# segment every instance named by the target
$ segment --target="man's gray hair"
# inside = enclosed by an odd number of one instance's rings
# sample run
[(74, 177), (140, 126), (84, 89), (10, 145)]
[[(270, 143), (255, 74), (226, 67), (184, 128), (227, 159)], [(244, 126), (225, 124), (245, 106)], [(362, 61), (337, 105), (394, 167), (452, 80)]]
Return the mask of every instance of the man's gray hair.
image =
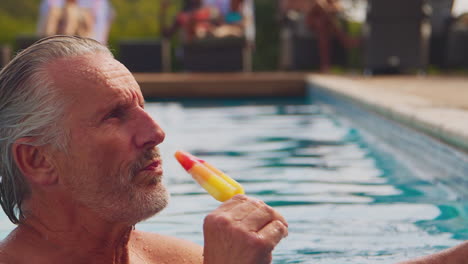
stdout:
[(112, 56), (111, 52), (105, 46), (94, 40), (71, 36), (55, 36), (42, 39), (18, 54), (0, 73), (0, 203), (5, 213), (13, 223), (17, 224), (24, 215), (21, 207), (23, 200), (27, 198), (30, 193), (30, 188), (20, 170), (16, 165), (12, 152), (12, 146), (19, 138), (28, 138), (28, 144), (36, 146), (50, 145), (65, 153), (67, 144), (67, 130), (59, 125), (64, 114), (65, 106), (64, 99), (60, 97), (58, 92), (46, 70), (47, 64), (55, 59), (94, 53), (105, 53)]

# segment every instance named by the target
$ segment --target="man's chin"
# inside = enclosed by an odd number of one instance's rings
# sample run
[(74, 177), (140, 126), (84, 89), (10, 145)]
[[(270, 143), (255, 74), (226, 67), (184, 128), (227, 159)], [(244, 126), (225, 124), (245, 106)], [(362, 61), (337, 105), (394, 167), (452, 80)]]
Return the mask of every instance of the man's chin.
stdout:
[(170, 196), (165, 187), (160, 181), (159, 179), (155, 179), (154, 185), (151, 187), (158, 187), (152, 193), (148, 194), (144, 194), (144, 196), (149, 195), (146, 197), (142, 197), (140, 202), (135, 204), (134, 208), (127, 213), (131, 215), (134, 214), (136, 222), (140, 222), (145, 220), (154, 216), (160, 212), (165, 208), (166, 208), (169, 202)]
[(146, 185), (145, 189), (138, 188), (129, 192), (134, 194), (126, 194), (131, 196), (131, 198), (127, 200), (120, 199), (116, 199), (108, 212), (101, 212), (102, 217), (107, 218), (109, 221), (117, 223), (127, 223), (133, 225), (152, 217), (162, 211), (167, 205), (169, 201), (169, 194), (163, 184), (157, 179), (154, 185)]
[(146, 215), (140, 215), (142, 216), (137, 219), (134, 219), (133, 224), (135, 224), (146, 221), (146, 220), (150, 219), (155, 216), (159, 214), (162, 210), (163, 211), (166, 206), (165, 207), (160, 209), (161, 210), (151, 212)]

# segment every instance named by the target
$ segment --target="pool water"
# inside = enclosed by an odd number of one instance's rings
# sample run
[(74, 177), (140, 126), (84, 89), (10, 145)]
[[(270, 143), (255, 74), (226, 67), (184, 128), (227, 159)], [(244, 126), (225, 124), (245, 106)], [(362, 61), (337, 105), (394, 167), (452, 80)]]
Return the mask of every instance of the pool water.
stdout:
[(172, 195), (169, 207), (160, 214), (138, 225), (140, 229), (178, 236), (202, 244), (203, 240), (202, 225), (204, 216), (221, 204), (204, 192), (178, 164), (172, 155), (178, 149), (188, 151), (210, 162), (243, 184), (247, 194), (261, 199), (282, 213), (289, 222), (289, 236), (274, 250), (274, 263), (391, 263), (435, 252), (455, 245), (467, 238), (465, 207), (463, 203), (454, 199), (451, 190), (419, 179), (398, 160), (398, 153), (385, 151), (385, 144), (360, 132), (359, 128), (327, 108), (298, 100), (282, 102), (248, 101), (222, 101), (207, 103), (148, 103), (147, 109), (166, 131), (167, 137), (161, 148), (165, 162), (165, 180)]
[[(289, 224), (289, 236), (281, 242), (274, 252), (274, 263), (393, 263), (410, 258), (435, 252), (455, 245), (468, 237), (465, 202), (455, 199), (452, 191), (444, 186), (432, 184), (415, 176), (398, 158), (398, 153), (386, 151), (385, 142), (381, 142), (359, 130), (352, 122), (338, 115), (331, 109), (299, 100), (267, 101), (243, 101), (190, 102), (173, 102), (147, 103), (147, 109), (166, 131), (166, 139), (160, 148), (164, 159), (165, 181), (172, 195), (168, 208), (156, 216), (137, 225), (138, 229), (177, 236), (203, 245), (202, 223), (205, 215), (221, 205), (198, 186), (173, 158), (173, 153), (179, 149), (191, 152), (215, 165), (243, 184), (247, 194), (262, 199), (285, 216)], [(0, 234), (3, 238), (14, 227), (3, 214), (0, 218)]]

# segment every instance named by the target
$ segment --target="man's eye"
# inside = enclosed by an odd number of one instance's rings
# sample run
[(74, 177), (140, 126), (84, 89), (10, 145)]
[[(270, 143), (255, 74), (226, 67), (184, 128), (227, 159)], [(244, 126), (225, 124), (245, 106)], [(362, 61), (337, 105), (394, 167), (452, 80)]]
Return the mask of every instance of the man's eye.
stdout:
[(118, 108), (113, 110), (103, 119), (106, 120), (113, 118), (120, 118), (122, 117), (124, 113), (122, 109), (120, 108)]

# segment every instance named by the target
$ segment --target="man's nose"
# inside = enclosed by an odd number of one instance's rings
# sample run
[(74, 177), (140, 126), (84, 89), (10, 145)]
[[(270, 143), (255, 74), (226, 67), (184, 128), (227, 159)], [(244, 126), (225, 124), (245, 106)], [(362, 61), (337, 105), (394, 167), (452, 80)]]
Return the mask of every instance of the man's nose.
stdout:
[(141, 108), (138, 115), (136, 127), (136, 132), (134, 135), (134, 144), (139, 148), (151, 148), (163, 142), (165, 135), (164, 131), (148, 113)]

